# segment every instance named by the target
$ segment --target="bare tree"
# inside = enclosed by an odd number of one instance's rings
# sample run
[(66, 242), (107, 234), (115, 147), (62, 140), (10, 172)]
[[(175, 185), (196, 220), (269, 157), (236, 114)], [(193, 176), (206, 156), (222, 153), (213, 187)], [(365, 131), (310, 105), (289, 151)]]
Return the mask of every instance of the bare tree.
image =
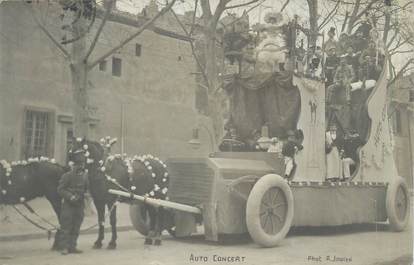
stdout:
[[(142, 33), (144, 31), (153, 25), (156, 20), (172, 8), (177, 0), (171, 0), (156, 14), (142, 23), (137, 23), (137, 27), (136, 31), (103, 54), (94, 59), (90, 59), (107, 21), (115, 16), (112, 12), (115, 0), (106, 0), (103, 7), (97, 6), (97, 13), (101, 18), (100, 23), (91, 43), (87, 43), (88, 25), (88, 17), (81, 13), (72, 24), (72, 47), (71, 51), (67, 50), (65, 46), (47, 29), (36, 15), (36, 6), (35, 2), (30, 4), (24, 1), (33, 16), (36, 23), (49, 39), (62, 53), (70, 67), (71, 78), (72, 82), (74, 106), (74, 133), (79, 136), (87, 137), (89, 125), (88, 101), (88, 81), (90, 71), (100, 63), (112, 55)], [(68, 1), (72, 3), (86, 3), (80, 0), (78, 1)], [(60, 2), (63, 6), (66, 1), (62, 0)], [(76, 8), (82, 8), (80, 5)]]
[[(221, 37), (217, 30), (220, 24), (220, 20), (225, 12), (232, 9), (244, 7), (249, 8), (245, 11), (245, 15), (262, 4), (266, 0), (253, 0), (240, 3), (234, 0), (219, 0), (217, 6), (214, 10), (211, 5), (214, 1), (206, 0), (195, 0), (192, 21), (187, 25), (171, 10), (184, 31), (191, 40), (190, 42), (193, 55), (196, 61), (204, 82), (198, 84), (206, 91), (208, 99), (207, 115), (212, 119), (215, 132), (214, 135), (217, 140), (221, 137), (223, 125), (223, 112), (221, 105), (220, 91), (222, 84), (220, 80), (221, 69), (219, 67), (218, 59), (224, 57)], [(198, 51), (194, 43), (198, 37), (195, 36), (200, 34), (201, 51)], [(196, 14), (199, 9), (202, 15), (197, 19)], [(237, 18), (235, 21), (229, 23), (237, 23)]]

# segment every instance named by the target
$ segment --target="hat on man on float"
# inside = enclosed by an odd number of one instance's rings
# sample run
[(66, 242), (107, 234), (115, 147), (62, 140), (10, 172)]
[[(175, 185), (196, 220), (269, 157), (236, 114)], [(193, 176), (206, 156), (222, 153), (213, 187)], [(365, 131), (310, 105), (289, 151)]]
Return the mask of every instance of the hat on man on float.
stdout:
[(271, 142), (273, 143), (277, 143), (278, 142), (278, 138), (277, 137), (273, 137), (272, 139), (271, 137)]

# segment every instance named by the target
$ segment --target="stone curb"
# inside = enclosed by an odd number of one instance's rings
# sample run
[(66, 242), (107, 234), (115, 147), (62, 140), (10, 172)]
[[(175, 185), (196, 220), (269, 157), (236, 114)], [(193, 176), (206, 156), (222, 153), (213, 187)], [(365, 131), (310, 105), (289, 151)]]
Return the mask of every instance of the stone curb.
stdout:
[[(40, 233), (35, 233), (18, 235), (14, 235), (0, 236), (0, 242), (15, 241), (20, 241), (31, 240), (36, 239), (47, 238), (47, 233), (45, 232), (38, 232)], [(133, 226), (119, 226), (121, 227), (117, 227), (117, 231), (120, 232), (126, 231), (135, 230)], [(98, 229), (94, 228), (87, 231), (81, 232), (81, 234), (91, 234), (98, 233)], [(106, 227), (108, 228), (105, 228), (105, 232), (109, 232), (111, 231), (110, 227)]]

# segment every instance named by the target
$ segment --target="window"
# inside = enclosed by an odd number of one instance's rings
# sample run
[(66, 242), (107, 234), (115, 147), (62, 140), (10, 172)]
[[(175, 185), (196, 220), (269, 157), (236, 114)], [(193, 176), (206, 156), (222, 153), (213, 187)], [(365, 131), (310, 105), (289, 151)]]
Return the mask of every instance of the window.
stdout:
[(400, 135), (402, 131), (401, 128), (401, 114), (399, 109), (396, 109), (394, 112), (392, 119), (393, 123), (393, 130), (394, 134), (396, 134)]
[(142, 47), (141, 44), (136, 44), (135, 55), (139, 57), (141, 56)]
[(122, 60), (118, 58), (113, 58), (112, 61), (112, 74), (113, 76), (117, 76), (120, 77), (122, 73)]
[(48, 145), (51, 140), (50, 120), (50, 116), (51, 116), (49, 112), (36, 111), (30, 110), (26, 110), (25, 114), (24, 143), (24, 151), (23, 149), (25, 159), (31, 157), (46, 156), (50, 156)]
[[(73, 136), (73, 131), (72, 129), (68, 129), (66, 133), (66, 153), (72, 148)], [(66, 165), (69, 161), (69, 158), (70, 157), (66, 156)]]
[(409, 92), (409, 102), (414, 102), (414, 89), (410, 89)]
[(100, 62), (99, 63), (99, 70), (102, 71), (106, 71), (107, 65), (107, 61), (105, 60)]

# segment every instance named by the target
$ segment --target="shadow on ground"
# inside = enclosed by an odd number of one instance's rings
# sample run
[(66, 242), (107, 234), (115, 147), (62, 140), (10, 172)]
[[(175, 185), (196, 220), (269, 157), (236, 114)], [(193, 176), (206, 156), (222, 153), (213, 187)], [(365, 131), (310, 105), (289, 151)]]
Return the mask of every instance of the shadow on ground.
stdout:
[[(343, 234), (352, 234), (364, 232), (389, 231), (388, 225), (383, 223), (378, 223), (376, 224), (357, 224), (337, 226), (308, 227), (292, 227), (288, 233), (287, 237), (296, 236), (335, 236)], [(217, 242), (208, 241), (204, 238), (204, 234), (197, 234), (186, 237), (176, 238), (171, 237), (169, 238), (165, 238), (165, 240), (174, 240), (179, 242), (192, 244), (194, 243), (208, 245), (242, 245), (252, 243), (252, 240), (248, 233), (243, 234), (227, 235), (219, 235), (219, 241)]]

